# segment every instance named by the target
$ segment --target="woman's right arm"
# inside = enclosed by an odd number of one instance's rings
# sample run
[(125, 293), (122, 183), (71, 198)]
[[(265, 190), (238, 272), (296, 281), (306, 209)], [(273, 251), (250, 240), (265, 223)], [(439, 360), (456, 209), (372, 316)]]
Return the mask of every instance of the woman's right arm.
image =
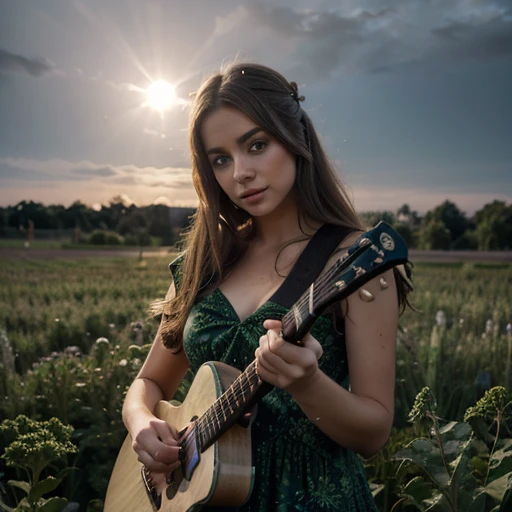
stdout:
[[(184, 350), (176, 354), (164, 346), (160, 331), (160, 326), (150, 351), (138, 375), (128, 390), (123, 406), (122, 416), (126, 427), (132, 439), (132, 445), (138, 456), (139, 461), (143, 463), (149, 470), (166, 473), (174, 470), (178, 464), (178, 448), (174, 435), (167, 423), (154, 416), (155, 407), (160, 400), (171, 400), (190, 365)], [(174, 285), (171, 285), (166, 298), (170, 299), (174, 294)]]

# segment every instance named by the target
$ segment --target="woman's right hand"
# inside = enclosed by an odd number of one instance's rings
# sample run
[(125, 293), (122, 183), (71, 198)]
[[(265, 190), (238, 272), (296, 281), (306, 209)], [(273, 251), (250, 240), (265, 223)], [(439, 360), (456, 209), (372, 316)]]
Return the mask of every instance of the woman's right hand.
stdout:
[(161, 420), (154, 416), (150, 416), (141, 422), (132, 436), (132, 446), (138, 457), (138, 459), (149, 471), (159, 473), (169, 474), (179, 467), (180, 463), (179, 456), (180, 448), (170, 427), (165, 421)]

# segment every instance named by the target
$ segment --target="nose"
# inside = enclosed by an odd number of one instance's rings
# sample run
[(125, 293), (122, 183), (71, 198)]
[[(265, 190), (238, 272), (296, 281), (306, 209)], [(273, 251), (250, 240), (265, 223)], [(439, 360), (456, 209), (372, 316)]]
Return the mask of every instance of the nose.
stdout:
[(253, 169), (247, 159), (243, 157), (238, 157), (234, 159), (234, 166), (233, 179), (239, 183), (245, 182), (253, 178), (255, 173)]

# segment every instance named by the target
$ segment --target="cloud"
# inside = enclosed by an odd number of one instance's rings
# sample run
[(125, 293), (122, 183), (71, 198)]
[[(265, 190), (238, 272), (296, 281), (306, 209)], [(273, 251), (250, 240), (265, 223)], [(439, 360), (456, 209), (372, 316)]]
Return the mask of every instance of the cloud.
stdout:
[(29, 58), (11, 53), (3, 49), (0, 49), (0, 72), (22, 72), (30, 75), (34, 77), (38, 77), (46, 73), (50, 73), (56, 69), (55, 65), (45, 58), (39, 58), (29, 59)]
[(512, 55), (512, 20), (506, 21), (505, 16), (501, 15), (480, 24), (476, 24), (469, 22), (456, 21), (433, 30), (433, 34), (439, 38), (443, 45), (443, 51), (450, 50), (454, 57), (462, 57), (474, 59), (484, 59), (508, 55)]
[(73, 162), (58, 158), (54, 158), (47, 160), (41, 160), (22, 158), (11, 158), (0, 158), (0, 179), (6, 179), (19, 181), (36, 180), (54, 181), (85, 180), (111, 184), (134, 185), (152, 187), (181, 188), (192, 188), (191, 172), (189, 168), (179, 167), (141, 167), (131, 164), (124, 165), (100, 164), (85, 160)]
[(393, 8), (388, 8), (385, 3), (369, 0), (352, 4), (348, 2), (330, 10), (277, 7), (260, 4), (252, 4), (244, 8), (257, 25), (267, 27), (274, 37), (288, 42), (293, 41), (295, 45), (291, 60), (295, 63), (295, 70), (312, 77), (317, 76), (326, 77), (341, 70), (347, 72), (372, 72), (393, 71), (424, 64), (435, 65), (457, 62), (461, 57), (484, 60), (495, 57), (512, 56), (512, 9), (500, 0), (492, 0), (485, 3), (478, 0), (455, 0), (448, 4), (443, 0), (415, 0), (387, 2)]

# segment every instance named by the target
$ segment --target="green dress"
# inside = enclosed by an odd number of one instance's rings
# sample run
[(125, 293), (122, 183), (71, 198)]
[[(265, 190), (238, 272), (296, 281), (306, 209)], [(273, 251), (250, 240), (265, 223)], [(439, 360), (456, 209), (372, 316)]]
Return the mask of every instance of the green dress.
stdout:
[[(309, 420), (287, 391), (275, 388), (258, 404), (258, 411), (252, 427), (253, 463), (255, 470), (253, 490), (247, 503), (241, 507), (207, 508), (204, 510), (258, 512), (285, 511), (366, 512), (377, 511), (368, 485), (360, 458), (350, 450), (339, 446)], [(289, 309), (271, 299), (242, 322), (228, 300), (217, 287), (208, 295), (197, 300), (191, 311), (185, 327), (183, 342), (194, 376), (204, 362), (220, 361), (243, 371), (253, 360), (260, 336), (266, 332), (262, 324), (266, 318), (281, 318)], [(320, 316), (310, 333), (323, 345), (323, 355), (319, 362), (320, 369), (340, 385), (348, 386), (348, 367), (343, 333), (337, 332), (330, 316)], [(176, 286), (179, 287), (182, 257), (170, 264)], [(287, 278), (280, 289), (287, 285)]]

